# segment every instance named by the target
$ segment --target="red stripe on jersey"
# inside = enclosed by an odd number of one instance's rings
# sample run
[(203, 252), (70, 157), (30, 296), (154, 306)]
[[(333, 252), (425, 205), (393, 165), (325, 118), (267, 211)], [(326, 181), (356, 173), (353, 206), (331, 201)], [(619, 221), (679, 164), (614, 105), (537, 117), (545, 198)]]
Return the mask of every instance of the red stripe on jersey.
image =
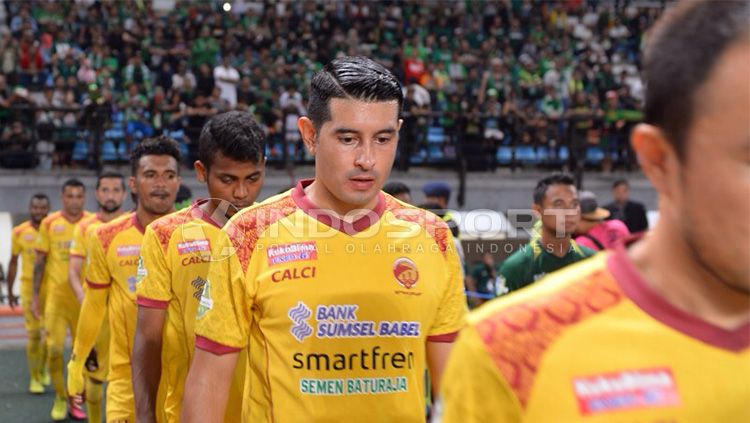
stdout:
[(230, 347), (216, 342), (204, 337), (200, 336), (196, 336), (195, 345), (196, 347), (201, 349), (212, 353), (218, 355), (222, 355), (226, 354), (239, 352), (241, 350), (240, 348)]
[(107, 284), (101, 284), (90, 281), (91, 280), (86, 279), (86, 282), (89, 287), (93, 289), (104, 289), (109, 287), (109, 285)]
[(167, 309), (168, 307), (169, 301), (164, 301), (158, 300), (137, 296), (136, 300), (136, 304), (147, 308), (162, 309)]
[(429, 336), (427, 337), (427, 341), (430, 342), (446, 343), (450, 343), (454, 342), (458, 335), (458, 331), (454, 332), (445, 334)]

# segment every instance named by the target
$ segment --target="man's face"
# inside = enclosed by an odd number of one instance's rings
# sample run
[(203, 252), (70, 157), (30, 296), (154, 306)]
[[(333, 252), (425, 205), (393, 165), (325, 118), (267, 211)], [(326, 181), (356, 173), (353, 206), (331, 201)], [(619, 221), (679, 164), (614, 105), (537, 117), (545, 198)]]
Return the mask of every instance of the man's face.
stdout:
[(35, 224), (39, 224), (49, 212), (49, 202), (44, 199), (34, 198), (30, 201), (29, 208), (29, 212), (32, 220)]
[(99, 186), (96, 191), (96, 196), (99, 207), (106, 213), (113, 213), (120, 209), (124, 201), (126, 194), (121, 178), (104, 178), (99, 181)]
[(139, 165), (135, 176), (130, 178), (130, 188), (132, 192), (138, 195), (138, 206), (152, 214), (161, 215), (170, 212), (173, 208), (181, 180), (178, 174), (178, 164), (174, 157), (167, 155), (148, 155), (140, 158)]
[(730, 47), (720, 57), (703, 86), (695, 93), (693, 121), (686, 135), (686, 157), (681, 166), (676, 184), (681, 190), (675, 201), (674, 215), (669, 218), (678, 220), (682, 236), (699, 262), (726, 284), (750, 294), (750, 175), (750, 127), (748, 121), (750, 107), (750, 43), (739, 42)]
[(630, 190), (628, 184), (620, 184), (613, 188), (612, 192), (614, 201), (618, 203), (625, 203), (628, 199)]
[(218, 152), (214, 155), (210, 168), (206, 169), (201, 165), (195, 165), (199, 181), (207, 183), (208, 192), (217, 210), (222, 210), (227, 218), (233, 216), (237, 211), (253, 204), (260, 193), (263, 183), (265, 167), (265, 160), (258, 163), (236, 161)]
[(580, 220), (580, 207), (576, 188), (572, 185), (558, 184), (549, 186), (541, 205), (534, 204), (533, 209), (541, 215), (542, 226), (547, 233), (552, 234), (557, 238), (564, 238), (573, 234)]
[(354, 209), (374, 207), (378, 195), (389, 175), (395, 157), (401, 123), (398, 117), (398, 105), (397, 101), (377, 102), (366, 102), (349, 99), (334, 99), (330, 100), (329, 106), (331, 119), (323, 124), (319, 130), (313, 150), (316, 160), (316, 180), (322, 184), (336, 203), (340, 204), (342, 208)]
[(71, 216), (77, 216), (82, 213), (85, 200), (85, 190), (83, 187), (69, 186), (63, 190), (61, 197), (64, 211)]

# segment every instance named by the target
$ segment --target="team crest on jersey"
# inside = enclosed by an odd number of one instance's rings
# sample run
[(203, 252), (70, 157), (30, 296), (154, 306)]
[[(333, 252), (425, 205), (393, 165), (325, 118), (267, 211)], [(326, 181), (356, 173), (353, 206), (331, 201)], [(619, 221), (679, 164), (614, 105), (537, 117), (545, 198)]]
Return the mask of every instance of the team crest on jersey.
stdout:
[(136, 274), (136, 285), (141, 283), (143, 279), (147, 276), (147, 271), (144, 265), (142, 256), (140, 256), (138, 262)]
[(278, 264), (302, 261), (317, 260), (317, 245), (315, 241), (310, 241), (306, 242), (294, 243), (270, 246), (267, 250), (267, 255), (268, 265), (271, 266)]
[(583, 415), (592, 415), (610, 412), (649, 408), (671, 407), (680, 405), (680, 399), (673, 374), (670, 368), (661, 368), (630, 370), (625, 371), (580, 377), (573, 379), (573, 389), (578, 402), (579, 410)]
[(140, 254), (140, 250), (141, 246), (139, 245), (126, 245), (122, 246), (118, 246), (116, 250), (117, 257), (130, 256), (137, 256)]
[(198, 239), (196, 240), (184, 241), (177, 244), (178, 253), (181, 255), (197, 252), (210, 251), (210, 243), (208, 239)]
[(200, 297), (199, 305), (196, 312), (196, 318), (199, 319), (203, 318), (213, 307), (213, 301), (211, 295), (211, 289), (210, 283), (208, 279), (206, 279), (203, 284), (202, 294)]
[(396, 260), (393, 265), (393, 273), (398, 283), (405, 288), (410, 289), (418, 282), (419, 274), (416, 264), (408, 258), (403, 257)]

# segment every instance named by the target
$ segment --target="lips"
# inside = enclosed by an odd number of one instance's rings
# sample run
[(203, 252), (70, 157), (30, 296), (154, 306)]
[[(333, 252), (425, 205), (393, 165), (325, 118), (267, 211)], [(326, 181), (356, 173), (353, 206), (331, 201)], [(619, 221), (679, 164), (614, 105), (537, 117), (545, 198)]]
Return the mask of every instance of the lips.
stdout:
[(349, 179), (350, 184), (357, 190), (369, 190), (374, 185), (375, 179), (374, 177), (366, 176), (358, 176)]

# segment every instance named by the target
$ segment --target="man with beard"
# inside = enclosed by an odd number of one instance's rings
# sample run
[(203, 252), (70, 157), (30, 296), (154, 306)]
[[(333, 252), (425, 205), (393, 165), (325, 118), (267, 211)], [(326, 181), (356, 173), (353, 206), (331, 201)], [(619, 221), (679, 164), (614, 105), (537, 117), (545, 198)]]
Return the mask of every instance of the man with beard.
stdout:
[(84, 389), (84, 367), (86, 358), (94, 345), (106, 313), (109, 312), (110, 343), (110, 360), (106, 406), (106, 421), (111, 422), (135, 422), (130, 360), (136, 321), (135, 288), (138, 258), (145, 227), (157, 218), (173, 211), (175, 197), (181, 181), (179, 174), (179, 152), (176, 141), (163, 136), (158, 138), (144, 140), (134, 150), (131, 156), (132, 175), (129, 180), (130, 191), (137, 196), (137, 205), (135, 210), (97, 228), (87, 241), (89, 263), (86, 268), (86, 283), (88, 287), (81, 310), (81, 317), (71, 359), (68, 365), (68, 392), (76, 406), (82, 405)]
[[(119, 217), (122, 213), (121, 208), (127, 193), (123, 174), (112, 172), (105, 172), (98, 176), (95, 195), (100, 209), (96, 214), (82, 221), (76, 228), (70, 250), (69, 269), (69, 282), (80, 305), (83, 301), (85, 290), (82, 286), (81, 280), (85, 280), (85, 272), (83, 266), (87, 256), (87, 241), (91, 233), (101, 225)], [(86, 398), (89, 421), (101, 422), (101, 411), (102, 385), (106, 378), (108, 367), (108, 356), (109, 332), (105, 317), (104, 329), (100, 334), (96, 346), (89, 355), (87, 362), (88, 377), (86, 384)], [(72, 401), (69, 405), (69, 415), (76, 420), (86, 419), (86, 413)]]
[[(141, 252), (136, 289), (138, 309), (138, 317), (133, 355), (133, 382), (138, 422), (155, 422), (157, 409), (164, 408), (168, 422), (178, 422), (187, 373), (193, 354), (195, 339), (194, 329), (196, 313), (211, 261), (222, 259), (221, 251), (215, 249), (218, 235), (226, 221), (238, 211), (252, 205), (262, 189), (265, 164), (265, 134), (249, 113), (233, 111), (217, 115), (207, 122), (198, 141), (198, 159), (194, 164), (198, 180), (206, 184), (210, 199), (196, 201), (192, 206), (158, 219), (146, 229)], [(235, 370), (229, 402), (224, 421), (236, 421), (241, 414), (245, 369), (244, 363)], [(166, 381), (166, 399), (163, 407), (156, 403), (158, 386), (163, 374)], [(168, 367), (162, 371), (162, 362)]]
[(644, 58), (646, 96), (643, 122), (634, 128), (630, 140), (643, 171), (658, 192), (660, 219), (649, 233), (555, 274), (529, 288), (486, 305), (470, 318), (470, 324), (462, 333), (450, 358), (443, 387), (443, 422), (529, 421), (600, 422), (644, 421), (655, 422), (750, 422), (750, 218), (750, 50), (750, 2), (698, 0), (680, 2), (670, 8), (649, 32)]
[[(20, 276), (21, 286), (21, 303), (24, 314), (24, 321), (28, 337), (26, 352), (30, 379), (29, 392), (35, 394), (40, 394), (44, 392), (44, 386), (45, 350), (42, 344), (42, 319), (34, 316), (31, 309), (33, 268), (35, 261), (35, 247), (39, 233), (40, 224), (49, 212), (49, 198), (44, 194), (35, 194), (31, 199), (29, 205), (30, 219), (13, 228), (11, 242), (11, 256), (8, 269), (7, 290), (8, 301), (11, 308), (15, 308), (18, 304), (18, 300), (13, 293), (13, 286), (17, 273), (19, 256), (21, 257), (22, 267)], [(41, 292), (42, 302), (44, 302), (45, 292)]]
[[(35, 249), (37, 254), (34, 267), (32, 309), (34, 316), (39, 319), (44, 307), (47, 354), (47, 360), (52, 382), (56, 395), (51, 412), (52, 421), (60, 421), (65, 419), (67, 412), (65, 389), (65, 383), (63, 375), (63, 355), (67, 330), (74, 339), (80, 308), (68, 281), (68, 269), (69, 251), (75, 228), (82, 220), (91, 214), (83, 210), (85, 199), (85, 187), (78, 179), (69, 179), (63, 185), (61, 198), (63, 206), (62, 210), (51, 214), (42, 221)], [(46, 288), (47, 294), (46, 303), (42, 304), (39, 297)]]
[(555, 174), (539, 181), (533, 193), (533, 210), (540, 216), (541, 226), (541, 237), (535, 238), (505, 260), (500, 268), (500, 272), (505, 281), (505, 285), (510, 292), (517, 290), (534, 282), (547, 274), (593, 255), (594, 251), (588, 248), (580, 246), (571, 238), (580, 220), (580, 208), (577, 191), (572, 177), (562, 174)]

